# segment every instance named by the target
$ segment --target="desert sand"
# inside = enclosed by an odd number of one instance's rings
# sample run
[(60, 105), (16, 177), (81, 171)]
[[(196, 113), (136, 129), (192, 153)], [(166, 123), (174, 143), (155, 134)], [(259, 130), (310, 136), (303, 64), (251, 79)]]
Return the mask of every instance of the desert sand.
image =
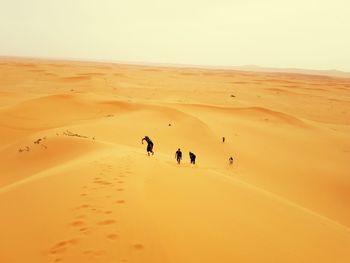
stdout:
[[(0, 263), (83, 262), (221, 263), (244, 262), (317, 262), (350, 263), (350, 79), (302, 74), (174, 67), (12, 58), (1, 58), (0, 66)], [(147, 134), (154, 142), (154, 156), (148, 156), (141, 140)], [(184, 152), (182, 162), (179, 166), (173, 157), (178, 147)], [(190, 165), (188, 154), (190, 150), (197, 155), (196, 165)], [(230, 156), (234, 157), (233, 166), (227, 161)]]

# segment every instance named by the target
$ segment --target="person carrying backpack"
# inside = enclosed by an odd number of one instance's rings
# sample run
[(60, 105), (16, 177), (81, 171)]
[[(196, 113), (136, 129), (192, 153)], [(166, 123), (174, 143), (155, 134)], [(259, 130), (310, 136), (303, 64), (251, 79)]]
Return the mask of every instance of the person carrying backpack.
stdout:
[(194, 153), (190, 152), (189, 153), (191, 164), (195, 164), (196, 155)]
[(182, 158), (182, 153), (179, 147), (175, 154), (175, 158), (176, 158), (178, 164), (180, 164), (180, 162)]

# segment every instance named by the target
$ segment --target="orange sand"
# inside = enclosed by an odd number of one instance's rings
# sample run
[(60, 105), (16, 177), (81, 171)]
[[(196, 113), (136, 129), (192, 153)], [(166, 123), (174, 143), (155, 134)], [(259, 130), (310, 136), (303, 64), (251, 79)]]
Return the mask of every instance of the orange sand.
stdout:
[[(272, 73), (182, 68), (150, 67), (145, 66), (3, 58), (0, 65), (0, 263), (85, 262), (215, 263), (274, 262), (316, 262), (349, 263), (350, 257), (350, 79), (287, 73)], [(148, 157), (140, 139), (147, 134), (155, 143), (155, 156)], [(175, 163), (174, 154), (179, 147), (183, 150), (184, 160), (180, 166)], [(197, 156), (197, 165), (189, 165), (188, 151), (193, 151)], [(227, 159), (232, 155), (236, 160), (231, 167)], [(224, 135), (227, 142), (221, 143)]]

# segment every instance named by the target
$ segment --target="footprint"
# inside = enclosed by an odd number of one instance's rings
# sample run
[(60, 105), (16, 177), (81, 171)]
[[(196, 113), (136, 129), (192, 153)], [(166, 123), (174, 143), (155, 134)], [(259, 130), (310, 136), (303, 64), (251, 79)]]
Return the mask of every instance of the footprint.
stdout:
[(61, 241), (57, 243), (51, 248), (60, 248), (66, 246), (68, 244), (67, 241)]
[(106, 214), (112, 214), (112, 211), (108, 210), (108, 211), (103, 212)]
[(116, 221), (112, 219), (108, 219), (103, 221), (98, 222), (98, 225), (106, 225), (115, 224), (116, 222)]
[(84, 204), (79, 206), (75, 209), (82, 209), (91, 207), (91, 206), (87, 204)]
[(94, 182), (95, 184), (106, 185), (112, 185), (112, 183), (104, 180), (95, 180)]
[(144, 245), (139, 243), (135, 244), (132, 245), (133, 249), (138, 250), (143, 250), (144, 249)]
[(70, 224), (70, 225), (74, 227), (81, 227), (85, 225), (84, 221), (78, 220), (74, 221)]
[(101, 213), (102, 211), (98, 209), (94, 208), (89, 210), (95, 213)]
[(116, 183), (122, 184), (125, 182), (123, 181), (119, 181)]
[(81, 234), (86, 235), (90, 234), (91, 233), (90, 229), (85, 227), (86, 228), (80, 228), (79, 230)]
[(69, 239), (71, 240), (67, 240), (61, 241), (57, 243), (50, 249), (50, 253), (53, 254), (59, 254), (65, 252), (68, 248), (69, 245), (74, 245), (78, 244), (79, 240), (77, 239)]
[(99, 257), (104, 255), (105, 253), (106, 252), (102, 250), (96, 251), (91, 250), (87, 250), (83, 252), (84, 255), (91, 256)]
[(119, 204), (124, 204), (125, 202), (125, 200), (117, 200), (116, 203)]
[(60, 248), (52, 249), (50, 250), (50, 254), (54, 255), (59, 254), (60, 254), (66, 251), (68, 249), (66, 247), (62, 247)]
[(122, 188), (118, 188), (115, 190), (120, 191), (124, 191), (124, 189)]
[(102, 250), (98, 250), (100, 251), (95, 251), (93, 254), (93, 256), (97, 257), (101, 257), (101, 256), (105, 255), (106, 252)]
[(118, 235), (114, 234), (109, 234), (105, 237), (107, 237), (107, 239), (112, 240), (116, 240), (118, 237)]

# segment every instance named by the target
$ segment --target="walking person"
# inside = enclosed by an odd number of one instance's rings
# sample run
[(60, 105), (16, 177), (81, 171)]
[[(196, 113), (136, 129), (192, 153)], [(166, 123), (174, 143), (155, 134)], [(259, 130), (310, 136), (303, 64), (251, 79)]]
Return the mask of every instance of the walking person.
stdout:
[(154, 145), (151, 139), (147, 136), (146, 136), (141, 140), (143, 141), (141, 141), (143, 145), (143, 143), (144, 139), (147, 143), (147, 148), (146, 148), (148, 156), (149, 156), (151, 152), (153, 156), (153, 153), (154, 155), (153, 148)]
[(232, 165), (233, 163), (233, 159), (232, 155), (229, 159), (229, 164)]
[(190, 152), (189, 151), (190, 160), (191, 164), (195, 164), (196, 156), (194, 153)]
[(176, 158), (178, 164), (180, 164), (182, 157), (182, 153), (180, 149), (179, 147), (175, 154), (175, 158)]

